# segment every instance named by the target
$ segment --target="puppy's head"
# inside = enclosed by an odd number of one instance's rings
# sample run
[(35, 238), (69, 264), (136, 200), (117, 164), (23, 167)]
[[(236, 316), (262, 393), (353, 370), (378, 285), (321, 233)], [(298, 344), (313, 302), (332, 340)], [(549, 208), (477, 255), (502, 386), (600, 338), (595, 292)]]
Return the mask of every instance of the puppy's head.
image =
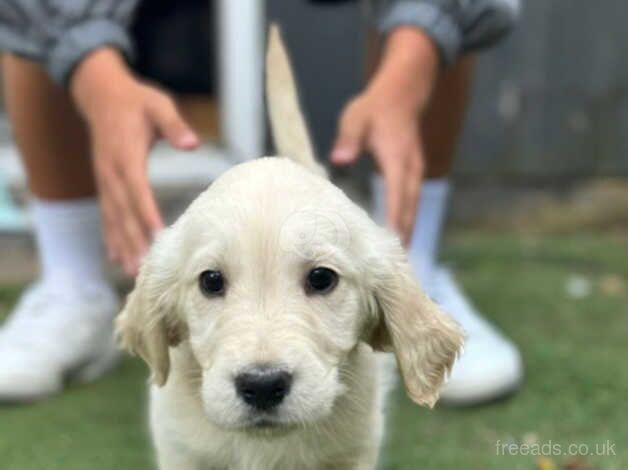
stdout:
[(182, 217), (157, 239), (141, 268), (139, 278), (117, 323), (125, 346), (145, 359), (152, 369), (155, 383), (164, 385), (169, 373), (169, 349), (185, 341), (201, 371), (200, 394), (209, 420), (225, 428), (288, 427), (317, 421), (329, 414), (336, 399), (348, 389), (340, 371), (361, 341), (395, 353), (409, 396), (418, 403), (430, 406), (436, 401), (439, 388), (462, 343), (459, 329), (422, 293), (412, 277), (397, 239), (374, 223), (338, 189), (323, 178), (284, 158), (267, 158), (240, 165), (227, 172), (192, 204)]

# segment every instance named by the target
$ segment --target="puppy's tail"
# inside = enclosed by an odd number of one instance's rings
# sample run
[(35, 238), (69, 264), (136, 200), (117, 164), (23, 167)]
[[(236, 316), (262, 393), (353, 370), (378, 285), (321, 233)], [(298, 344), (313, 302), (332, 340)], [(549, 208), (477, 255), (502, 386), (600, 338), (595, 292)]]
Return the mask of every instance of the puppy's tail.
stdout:
[(324, 169), (317, 163), (308, 130), (300, 108), (298, 94), (289, 58), (283, 43), (279, 27), (273, 23), (270, 28), (266, 61), (266, 97), (272, 133), (278, 155), (291, 159), (320, 174), (325, 174)]

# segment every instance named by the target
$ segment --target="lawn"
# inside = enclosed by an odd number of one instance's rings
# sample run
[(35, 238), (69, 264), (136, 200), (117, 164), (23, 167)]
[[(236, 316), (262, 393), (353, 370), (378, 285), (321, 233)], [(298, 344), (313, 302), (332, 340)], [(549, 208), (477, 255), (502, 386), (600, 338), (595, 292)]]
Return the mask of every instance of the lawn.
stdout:
[[(465, 233), (449, 238), (445, 255), (476, 304), (520, 344), (526, 363), (526, 382), (517, 396), (488, 406), (463, 409), (438, 408), (432, 411), (414, 407), (398, 389), (392, 396), (386, 450), (381, 468), (390, 470), (439, 469), (510, 469), (563, 468), (628, 469), (628, 368), (625, 362), (628, 358), (628, 242), (617, 236), (582, 235), (540, 238)], [(0, 470), (62, 470), (151, 469), (151, 454), (145, 428), (144, 386), (146, 370), (137, 360), (127, 360), (111, 375), (94, 385), (70, 387), (64, 395), (33, 406), (0, 408)], [(500, 444), (527, 444), (529, 453), (554, 451), (569, 452), (571, 444), (587, 446), (590, 453), (607, 452), (608, 456), (590, 455), (575, 461), (567, 455), (554, 455), (540, 463), (537, 455), (511, 455)], [(0, 312), (6, 312), (17, 295), (17, 288), (0, 289)]]

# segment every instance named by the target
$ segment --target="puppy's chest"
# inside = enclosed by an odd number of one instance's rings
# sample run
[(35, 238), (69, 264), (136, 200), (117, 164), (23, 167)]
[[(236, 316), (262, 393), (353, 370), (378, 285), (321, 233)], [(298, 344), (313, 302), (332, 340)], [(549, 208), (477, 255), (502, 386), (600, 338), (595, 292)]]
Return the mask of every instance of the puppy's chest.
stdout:
[(271, 469), (294, 470), (321, 470), (330, 468), (331, 462), (335, 461), (337, 457), (327, 453), (339, 453), (340, 449), (331, 449), (329, 443), (318, 445), (313, 445), (293, 439), (276, 439), (265, 441), (234, 439), (225, 439), (222, 447), (215, 446), (211, 451), (207, 448), (200, 450), (204, 454), (201, 459), (205, 465), (205, 469), (246, 470), (267, 470)]

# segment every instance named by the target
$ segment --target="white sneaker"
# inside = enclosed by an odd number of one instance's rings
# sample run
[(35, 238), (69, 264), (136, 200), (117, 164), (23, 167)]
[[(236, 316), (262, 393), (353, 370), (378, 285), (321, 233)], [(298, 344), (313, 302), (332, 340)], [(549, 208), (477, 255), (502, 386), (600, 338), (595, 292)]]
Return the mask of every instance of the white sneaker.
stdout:
[(113, 291), (108, 288), (90, 286), (73, 283), (67, 294), (44, 284), (35, 284), (25, 292), (0, 331), (0, 402), (29, 402), (52, 395), (62, 390), (65, 380), (72, 379), (82, 382), (93, 381), (116, 364), (118, 356), (113, 337), (113, 319), (118, 310), (118, 300)]
[(436, 267), (429, 283), (425, 286), (427, 293), (453, 318), (462, 326), (466, 333), (466, 337), (463, 354), (455, 363), (448, 381), (441, 390), (441, 401), (446, 404), (455, 405), (468, 405), (491, 401), (513, 392), (519, 387), (523, 377), (523, 366), (519, 351), (515, 345), (479, 314), (467, 299), (450, 272), (446, 268)]

